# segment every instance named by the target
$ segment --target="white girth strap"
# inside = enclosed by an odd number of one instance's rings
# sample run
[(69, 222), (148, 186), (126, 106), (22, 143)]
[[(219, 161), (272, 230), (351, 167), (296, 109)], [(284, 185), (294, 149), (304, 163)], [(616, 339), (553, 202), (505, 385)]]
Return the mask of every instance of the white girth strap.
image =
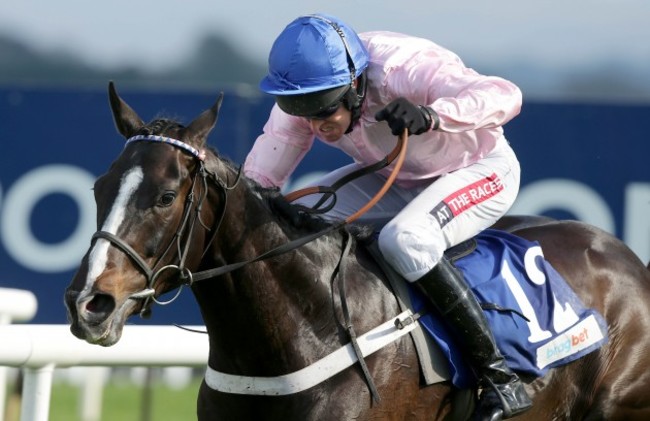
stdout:
[[(273, 377), (259, 377), (232, 375), (216, 371), (208, 366), (206, 370), (205, 379), (207, 385), (214, 390), (227, 393), (251, 395), (288, 395), (306, 390), (322, 382), (356, 363), (357, 358), (351, 344), (348, 344), (311, 365), (289, 374)], [(386, 322), (357, 338), (358, 343), (364, 358), (412, 331), (417, 325), (410, 310), (406, 310), (397, 317)], [(401, 323), (402, 328), (398, 329), (395, 324), (398, 319)]]

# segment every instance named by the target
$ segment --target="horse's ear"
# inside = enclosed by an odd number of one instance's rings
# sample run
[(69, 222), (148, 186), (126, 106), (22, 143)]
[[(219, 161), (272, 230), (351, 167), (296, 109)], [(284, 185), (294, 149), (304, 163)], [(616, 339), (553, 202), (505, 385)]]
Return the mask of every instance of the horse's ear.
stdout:
[(133, 109), (125, 102), (121, 99), (116, 90), (113, 81), (110, 81), (108, 86), (109, 100), (115, 124), (118, 131), (121, 134), (127, 139), (133, 136), (137, 130), (144, 126), (145, 124)]
[(216, 124), (219, 112), (224, 96), (223, 92), (221, 92), (214, 105), (209, 109), (205, 111), (190, 123), (184, 130), (183, 137), (185, 141), (192, 144), (196, 147), (201, 147), (205, 144), (208, 135), (215, 125)]

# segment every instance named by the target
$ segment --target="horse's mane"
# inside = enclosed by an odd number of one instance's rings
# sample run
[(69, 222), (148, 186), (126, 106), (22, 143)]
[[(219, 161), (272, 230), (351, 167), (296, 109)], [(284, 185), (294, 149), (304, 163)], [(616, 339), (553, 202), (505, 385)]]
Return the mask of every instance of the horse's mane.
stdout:
[[(269, 207), (275, 215), (286, 220), (293, 226), (299, 229), (315, 232), (324, 230), (330, 227), (339, 221), (330, 221), (325, 219), (318, 214), (308, 212), (304, 207), (288, 203), (278, 188), (264, 188), (255, 183), (255, 190), (267, 203)], [(366, 241), (373, 235), (374, 231), (372, 226), (360, 224), (345, 224), (342, 229), (345, 229), (360, 241)]]
[(138, 135), (159, 135), (173, 129), (176, 130), (186, 127), (176, 121), (175, 119), (168, 117), (159, 116), (150, 122), (140, 128), (135, 134)]
[(299, 229), (304, 229), (312, 231), (319, 231), (328, 228), (333, 223), (326, 220), (317, 214), (308, 212), (303, 208), (297, 205), (292, 204), (286, 201), (286, 200), (278, 188), (265, 188), (255, 183), (253, 185), (255, 190), (267, 203), (274, 214), (290, 222), (291, 225)]

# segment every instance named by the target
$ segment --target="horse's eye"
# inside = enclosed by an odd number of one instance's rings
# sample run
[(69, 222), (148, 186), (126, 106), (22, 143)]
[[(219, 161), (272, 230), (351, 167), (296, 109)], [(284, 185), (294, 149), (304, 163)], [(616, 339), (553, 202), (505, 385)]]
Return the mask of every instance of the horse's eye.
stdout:
[(168, 206), (172, 204), (176, 196), (176, 194), (172, 192), (167, 192), (162, 195), (160, 199), (160, 204), (163, 206)]

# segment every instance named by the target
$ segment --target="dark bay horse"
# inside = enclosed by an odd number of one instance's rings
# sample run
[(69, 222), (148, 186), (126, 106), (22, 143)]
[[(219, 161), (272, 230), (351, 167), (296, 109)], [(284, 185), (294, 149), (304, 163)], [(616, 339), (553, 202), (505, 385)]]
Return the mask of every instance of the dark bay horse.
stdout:
[[(346, 303), (351, 324), (360, 335), (397, 316), (401, 311), (382, 273), (368, 253), (359, 232), (343, 225), (327, 230), (328, 224), (295, 212), (275, 190), (262, 189), (240, 174), (238, 167), (206, 146), (206, 138), (216, 122), (221, 99), (186, 126), (162, 118), (146, 125), (109, 84), (109, 97), (117, 129), (129, 142), (105, 174), (95, 184), (98, 230), (64, 296), (73, 335), (90, 343), (109, 346), (119, 341), (127, 317), (147, 312), (158, 296), (189, 283), (201, 310), (210, 339), (209, 368), (235, 376), (276, 377), (301, 370), (347, 345), (350, 339), (342, 322)], [(549, 371), (545, 378), (527, 379), (527, 388), (534, 400), (534, 408), (520, 417), (533, 420), (650, 420), (650, 270), (620, 241), (599, 229), (580, 223), (508, 217), (497, 226), (541, 243), (546, 257), (571, 285), (586, 305), (596, 309), (607, 319), (609, 341), (601, 348), (572, 363)], [(413, 341), (405, 335), (364, 359), (382, 401), (372, 402), (367, 381), (358, 363), (309, 388), (280, 396), (257, 396), (213, 390), (204, 379), (200, 391), (197, 411), (199, 420), (369, 420), (444, 419), (450, 414), (454, 389), (448, 381), (422, 388)], [(323, 230), (327, 232), (298, 247), (252, 262), (247, 261)], [(339, 288), (344, 289), (346, 299), (342, 300)]]

